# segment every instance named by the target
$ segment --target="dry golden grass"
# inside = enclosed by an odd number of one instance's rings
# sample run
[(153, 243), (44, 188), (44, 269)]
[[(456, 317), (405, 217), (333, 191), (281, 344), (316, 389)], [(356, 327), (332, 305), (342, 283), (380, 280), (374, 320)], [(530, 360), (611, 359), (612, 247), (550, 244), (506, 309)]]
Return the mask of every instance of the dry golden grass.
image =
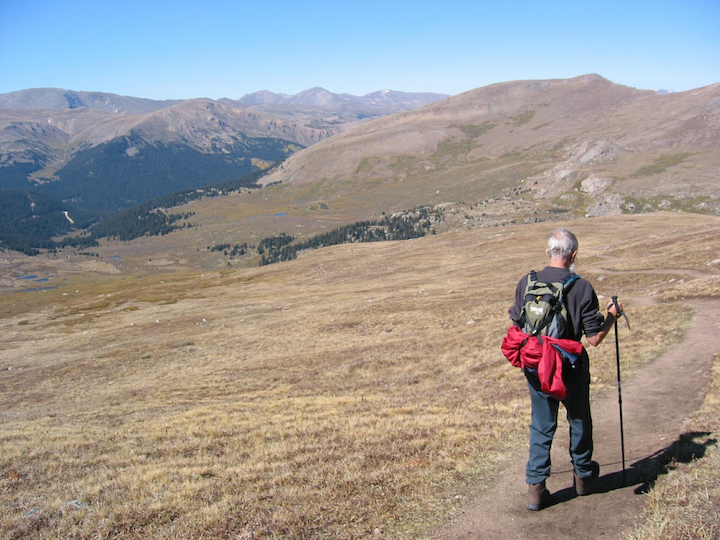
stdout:
[(641, 524), (625, 536), (626, 540), (679, 540), (683, 539), (716, 540), (720, 537), (720, 449), (716, 440), (720, 432), (720, 354), (715, 359), (712, 377), (702, 409), (698, 412), (688, 426), (688, 430), (700, 434), (701, 441), (705, 442), (703, 455), (688, 463), (669, 463), (669, 473), (659, 478), (650, 492), (646, 510)]
[[(707, 389), (703, 406), (686, 426), (687, 432), (696, 433), (703, 444), (702, 455), (694, 457), (689, 463), (673, 461), (667, 465), (668, 474), (658, 478), (650, 492), (646, 510), (641, 523), (625, 536), (626, 540), (679, 540), (683, 539), (714, 540), (720, 537), (720, 450), (717, 439), (720, 434), (720, 353), (714, 359), (712, 377)], [(717, 275), (693, 280), (688, 283), (673, 284), (662, 293), (663, 299), (672, 300), (701, 297), (720, 297), (720, 282)], [(676, 451), (683, 454), (693, 453), (692, 441), (688, 441), (685, 448), (682, 443)]]
[[(0, 297), (3, 363), (0, 367), (0, 528), (4, 538), (385, 538), (418, 538), (450, 513), (470, 487), (489, 483), (524, 447), (529, 408), (524, 381), (499, 353), (515, 283), (524, 272), (544, 265), (544, 239), (555, 225), (543, 224), (447, 233), (407, 242), (344, 245), (304, 254), (296, 261), (256, 269), (105, 280), (45, 292), (43, 304), (34, 297), (24, 310), (17, 306), (18, 294)], [(682, 257), (680, 252), (720, 251), (720, 221), (710, 217), (672, 214), (572, 222), (582, 244), (578, 272), (593, 281), (601, 297), (620, 294), (633, 321), (633, 338), (623, 359), (628, 375), (681, 335), (690, 313), (680, 305), (643, 303), (641, 296), (661, 297), (666, 287), (691, 287), (695, 280), (718, 273), (712, 257)], [(591, 351), (596, 389), (613, 383), (614, 351), (608, 345)], [(660, 234), (667, 248), (664, 259), (652, 255), (656, 240), (648, 231)], [(638, 273), (623, 274), (624, 261)]]

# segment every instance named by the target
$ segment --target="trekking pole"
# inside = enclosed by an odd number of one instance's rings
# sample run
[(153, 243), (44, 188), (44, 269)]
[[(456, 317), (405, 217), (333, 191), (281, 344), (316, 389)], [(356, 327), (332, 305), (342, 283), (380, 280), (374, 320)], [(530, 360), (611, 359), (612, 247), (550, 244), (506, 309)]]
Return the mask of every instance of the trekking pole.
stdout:
[(612, 296), (612, 302), (616, 309), (616, 314), (614, 326), (615, 328), (616, 364), (617, 368), (617, 378), (618, 398), (619, 410), (620, 432), (621, 443), (622, 463), (622, 473), (623, 487), (627, 486), (626, 485), (625, 456), (624, 434), (623, 425), (622, 394), (621, 389), (620, 361), (618, 327), (618, 319), (621, 315), (617, 301), (618, 297), (616, 296)]

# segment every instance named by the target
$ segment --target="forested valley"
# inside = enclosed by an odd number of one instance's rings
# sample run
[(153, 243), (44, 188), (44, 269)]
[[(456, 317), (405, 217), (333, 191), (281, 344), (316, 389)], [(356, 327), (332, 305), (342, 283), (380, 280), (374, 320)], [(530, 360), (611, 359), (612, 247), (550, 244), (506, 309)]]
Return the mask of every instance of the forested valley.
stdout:
[(257, 181), (265, 171), (256, 171), (249, 174), (204, 187), (179, 190), (103, 217), (97, 212), (92, 212), (32, 190), (0, 190), (0, 249), (8, 249), (35, 256), (42, 250), (52, 251), (66, 247), (86, 248), (98, 245), (98, 239), (105, 238), (128, 241), (143, 236), (163, 235), (179, 228), (193, 226), (187, 221), (193, 213), (170, 213), (170, 209), (203, 197), (215, 197), (243, 189), (258, 189)]

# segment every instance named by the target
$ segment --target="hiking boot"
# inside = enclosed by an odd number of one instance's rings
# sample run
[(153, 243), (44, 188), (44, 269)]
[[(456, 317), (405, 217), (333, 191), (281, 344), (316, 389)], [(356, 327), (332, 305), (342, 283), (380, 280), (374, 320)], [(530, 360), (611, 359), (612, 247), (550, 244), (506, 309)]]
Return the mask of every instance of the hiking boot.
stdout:
[(593, 485), (595, 481), (599, 476), (599, 464), (593, 461), (591, 464), (592, 471), (590, 476), (585, 478), (580, 478), (575, 471), (574, 474), (574, 486), (577, 496), (585, 496), (591, 494), (593, 490)]
[(527, 509), (533, 511), (538, 511), (549, 505), (551, 496), (550, 492), (546, 487), (545, 480), (537, 484), (528, 484), (528, 500), (526, 506)]

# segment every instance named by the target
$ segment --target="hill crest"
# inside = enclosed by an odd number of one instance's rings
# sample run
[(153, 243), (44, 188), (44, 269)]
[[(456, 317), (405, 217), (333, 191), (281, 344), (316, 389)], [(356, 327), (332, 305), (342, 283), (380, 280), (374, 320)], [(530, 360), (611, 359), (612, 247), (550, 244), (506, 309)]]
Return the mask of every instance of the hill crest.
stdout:
[(427, 200), (439, 187), (464, 201), (471, 193), (487, 196), (497, 194), (498, 181), (506, 189), (528, 189), (538, 198), (563, 197), (567, 204), (592, 215), (621, 212), (655, 197), (690, 200), (689, 209), (718, 211), (720, 191), (715, 180), (720, 171), (720, 84), (681, 93), (664, 94), (617, 85), (595, 74), (570, 79), (500, 83), (473, 90), (412, 111), (374, 120), (296, 154), (264, 179), (265, 183), (280, 182), (291, 184), (353, 184), (358, 191), (368, 184), (382, 182), (387, 187), (402, 182), (406, 187), (422, 191)]

